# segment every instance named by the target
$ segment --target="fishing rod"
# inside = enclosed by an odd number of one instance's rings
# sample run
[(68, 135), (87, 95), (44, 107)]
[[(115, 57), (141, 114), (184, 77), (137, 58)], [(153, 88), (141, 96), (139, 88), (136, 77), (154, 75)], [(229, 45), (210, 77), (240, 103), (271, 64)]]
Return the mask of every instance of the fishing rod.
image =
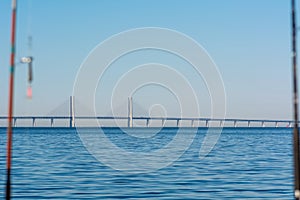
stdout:
[(15, 43), (16, 23), (16, 16), (17, 0), (12, 0), (12, 13), (11, 34), (11, 47), (10, 64), (10, 68), (9, 89), (9, 99), (8, 114), (8, 118), (7, 139), (7, 159), (6, 168), (7, 172), (6, 189), (6, 200), (10, 200), (11, 198), (11, 168), (12, 148), (12, 127), (13, 107), (13, 98), (14, 80), (15, 60)]
[(297, 37), (296, 16), (295, 4), (295, 0), (291, 0), (292, 7), (292, 11), (291, 15), (292, 19), (292, 60), (293, 68), (292, 66), (293, 76), (293, 94), (294, 114), (294, 119), (293, 140), (294, 160), (294, 195), (296, 200), (300, 200), (300, 168), (299, 163), (300, 159), (299, 158), (299, 137), (298, 116), (298, 98), (297, 77), (297, 46), (296, 48), (297, 43), (296, 41)]
[[(9, 89), (8, 112), (8, 117), (7, 140), (7, 153), (6, 160), (7, 158), (6, 167), (7, 173), (6, 186), (6, 190), (5, 194), (6, 200), (10, 200), (11, 198), (11, 174), (12, 152), (12, 139), (13, 133), (12, 127), (13, 113), (13, 106), (14, 82), (15, 60), (15, 55), (16, 47), (15, 49), (16, 27), (16, 18), (17, 4), (17, 0), (12, 0), (12, 12), (11, 35), (11, 44), (10, 67)], [(29, 56), (21, 58), (21, 63), (27, 63), (28, 65), (28, 82), (29, 84), (27, 92), (27, 95), (30, 99), (32, 95), (31, 84), (31, 83), (33, 79), (32, 64), (33, 58), (32, 56)], [(31, 40), (32, 40), (31, 36), (29, 36), (29, 50), (31, 50)]]

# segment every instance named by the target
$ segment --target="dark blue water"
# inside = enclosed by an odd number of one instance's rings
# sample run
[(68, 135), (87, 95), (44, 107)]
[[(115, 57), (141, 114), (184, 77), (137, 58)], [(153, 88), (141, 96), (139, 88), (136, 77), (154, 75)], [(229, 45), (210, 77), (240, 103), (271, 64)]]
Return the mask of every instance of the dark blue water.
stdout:
[[(127, 199), (270, 199), (293, 199), (292, 140), (291, 129), (270, 129), (266, 128), (260, 129), (248, 128), (224, 129), (216, 146), (204, 159), (199, 160), (199, 151), (207, 129), (200, 129), (189, 148), (180, 158), (164, 168), (148, 173), (134, 174), (115, 170), (98, 161), (86, 150), (75, 129), (16, 129), (14, 133), (13, 168), (12, 174), (13, 190), (13, 199)], [(174, 138), (177, 129), (165, 129), (151, 139), (143, 138), (136, 139), (123, 133), (117, 129), (106, 129), (105, 132), (108, 138), (121, 148), (133, 151), (142, 147), (144, 151), (153, 151), (164, 146)], [(0, 199), (4, 196), (5, 170), (6, 129), (0, 129)], [(145, 129), (134, 130), (142, 135), (146, 133)], [(86, 133), (93, 133), (93, 129), (86, 129)], [(185, 137), (190, 137), (188, 129)]]

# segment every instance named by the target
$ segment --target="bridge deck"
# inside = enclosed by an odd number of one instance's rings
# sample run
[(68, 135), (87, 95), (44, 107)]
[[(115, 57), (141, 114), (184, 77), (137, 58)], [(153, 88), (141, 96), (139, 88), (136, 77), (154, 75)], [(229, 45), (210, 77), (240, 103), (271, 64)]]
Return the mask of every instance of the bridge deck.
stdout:
[[(220, 128), (226, 124), (227, 127), (241, 127), (241, 125), (247, 127), (251, 127), (254, 123), (255, 127), (279, 127), (279, 125), (282, 127), (290, 127), (294, 124), (294, 120), (280, 120), (258, 119), (244, 119), (228, 118), (224, 119), (206, 118), (200, 118), (178, 117), (149, 117), (141, 116), (139, 117), (132, 117), (132, 121), (133, 120), (145, 121), (145, 127), (150, 127), (150, 122), (157, 121), (161, 121), (161, 126), (165, 126), (165, 123), (171, 121), (176, 121), (176, 127), (180, 127), (180, 122), (186, 121), (190, 121), (190, 127), (200, 127), (199, 124), (200, 122), (204, 122), (205, 124), (203, 127), (219, 126)], [(26, 121), (30, 120), (31, 122), (30, 126), (34, 127), (36, 126), (36, 122), (40, 120), (49, 120), (50, 122), (48, 126), (53, 128), (54, 122), (59, 120), (70, 121), (69, 126), (74, 126), (72, 120), (78, 122), (82, 120), (99, 120), (97, 121), (106, 120), (129, 120), (129, 117), (119, 116), (97, 116), (93, 117), (89, 116), (77, 116), (73, 119), (72, 117), (68, 116), (14, 116), (13, 121), (15, 128), (17, 125), (17, 121)], [(0, 120), (7, 120), (7, 117), (3, 116), (0, 116)], [(195, 125), (197, 121), (198, 125)], [(217, 121), (218, 125), (215, 125)], [(244, 125), (246, 122), (246, 126)]]

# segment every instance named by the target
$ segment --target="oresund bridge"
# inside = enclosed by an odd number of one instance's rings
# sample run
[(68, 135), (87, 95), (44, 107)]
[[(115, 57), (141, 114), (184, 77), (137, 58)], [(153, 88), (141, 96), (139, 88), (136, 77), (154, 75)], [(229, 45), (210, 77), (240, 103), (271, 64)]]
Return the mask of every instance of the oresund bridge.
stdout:
[[(74, 97), (70, 97), (69, 104), (69, 115), (67, 116), (13, 116), (13, 127), (83, 127), (118, 127), (122, 126), (123, 127), (196, 127), (245, 127), (286, 127), (288, 128), (293, 126), (294, 122), (293, 120), (279, 120), (257, 119), (248, 119), (226, 118), (222, 119), (212, 118), (181, 117), (161, 117), (139, 116), (133, 116), (133, 109), (132, 98), (128, 98), (128, 116), (75, 116), (74, 107)], [(1, 127), (4, 127), (7, 120), (7, 116), (0, 116)], [(106, 122), (107, 125), (103, 124), (102, 122)], [(90, 123), (92, 121), (95, 123)]]

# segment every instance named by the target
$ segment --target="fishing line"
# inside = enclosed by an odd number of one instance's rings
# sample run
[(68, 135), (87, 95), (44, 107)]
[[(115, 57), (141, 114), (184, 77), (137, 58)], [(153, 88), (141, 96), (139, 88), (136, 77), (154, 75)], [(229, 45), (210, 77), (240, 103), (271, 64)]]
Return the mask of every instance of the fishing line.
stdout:
[(30, 0), (28, 2), (28, 15), (27, 20), (28, 42), (28, 48), (27, 55), (29, 56), (23, 57), (21, 59), (21, 63), (23, 63), (28, 65), (28, 83), (26, 95), (30, 100), (32, 97), (32, 89), (33, 73), (32, 64), (33, 60), (32, 51), (32, 29), (31, 31), (32, 23), (32, 1)]

